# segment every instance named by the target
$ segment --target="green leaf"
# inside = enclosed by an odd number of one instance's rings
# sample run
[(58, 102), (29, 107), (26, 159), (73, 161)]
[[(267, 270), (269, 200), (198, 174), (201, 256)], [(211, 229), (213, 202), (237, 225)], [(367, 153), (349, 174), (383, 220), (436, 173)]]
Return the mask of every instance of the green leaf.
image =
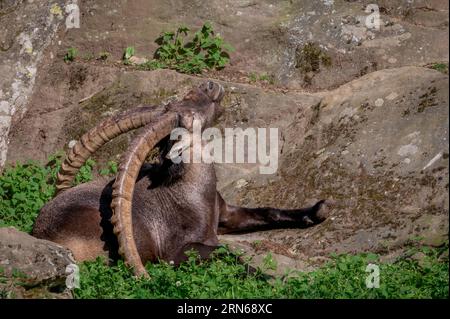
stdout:
[(176, 32), (165, 32), (156, 39), (156, 43), (160, 45), (154, 53), (154, 61), (139, 67), (145, 69), (152, 69), (160, 67), (166, 67), (174, 69), (180, 72), (192, 74), (201, 73), (203, 69), (219, 69), (224, 67), (229, 61), (229, 55), (225, 52), (223, 47), (225, 43), (220, 36), (215, 36), (211, 23), (206, 22), (199, 31), (195, 32), (191, 41), (186, 41), (190, 29), (182, 25), (178, 27)]
[(124, 51), (123, 59), (125, 60), (129, 60), (133, 55), (134, 57), (135, 52), (135, 48), (133, 47), (127, 47)]

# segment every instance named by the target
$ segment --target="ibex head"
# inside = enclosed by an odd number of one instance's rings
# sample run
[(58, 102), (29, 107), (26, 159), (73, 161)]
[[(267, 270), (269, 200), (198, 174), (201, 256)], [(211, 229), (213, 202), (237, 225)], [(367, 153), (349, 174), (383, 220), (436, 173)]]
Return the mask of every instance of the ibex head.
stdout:
[(219, 103), (222, 99), (224, 95), (224, 89), (221, 85), (211, 81), (208, 81), (199, 86), (199, 89), (203, 90), (211, 99), (213, 101)]
[(193, 89), (184, 97), (182, 101), (173, 104), (169, 106), (169, 109), (179, 114), (179, 118), (180, 126), (190, 130), (192, 129), (192, 123), (194, 119), (200, 120), (203, 128), (211, 126), (216, 118), (220, 115), (221, 111), (219, 104), (224, 95), (224, 89), (221, 85), (211, 81), (208, 81)]
[(135, 182), (141, 167), (147, 156), (157, 143), (170, 134), (175, 127), (183, 127), (191, 131), (194, 118), (200, 120), (203, 128), (211, 126), (220, 113), (220, 102), (224, 95), (224, 90), (221, 85), (211, 81), (207, 81), (189, 92), (182, 101), (172, 103), (166, 106), (148, 107), (138, 107), (109, 118), (101, 122), (95, 127), (83, 135), (73, 148), (68, 151), (66, 158), (58, 174), (57, 189), (61, 191), (71, 187), (74, 178), (79, 169), (96, 150), (109, 141), (122, 134), (137, 128), (144, 127), (141, 133), (135, 137), (122, 157), (117, 176), (113, 186), (113, 199), (111, 205), (113, 212), (112, 223), (119, 242), (119, 251), (127, 263), (133, 267), (136, 274), (143, 275), (147, 274), (138, 253), (133, 235), (132, 224), (132, 200)]

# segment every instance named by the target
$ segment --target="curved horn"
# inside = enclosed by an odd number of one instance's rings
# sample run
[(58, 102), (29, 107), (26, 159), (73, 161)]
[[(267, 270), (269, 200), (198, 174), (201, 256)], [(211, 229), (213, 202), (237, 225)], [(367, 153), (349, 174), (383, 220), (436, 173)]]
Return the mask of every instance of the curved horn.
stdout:
[(135, 274), (148, 276), (137, 249), (133, 234), (132, 221), (132, 201), (134, 188), (137, 177), (143, 163), (148, 154), (162, 138), (170, 134), (171, 130), (178, 126), (178, 114), (171, 112), (166, 114), (154, 124), (147, 125), (142, 132), (135, 138), (122, 158), (117, 177), (113, 186), (112, 200), (111, 207), (113, 211), (113, 215), (111, 221), (114, 227), (114, 232), (117, 236), (119, 243), (119, 252), (128, 264), (133, 267)]
[(127, 111), (106, 119), (83, 135), (73, 148), (69, 150), (65, 159), (57, 176), (57, 180), (56, 187), (58, 192), (71, 187), (75, 176), (79, 169), (96, 150), (109, 141), (122, 134), (134, 129), (144, 126), (154, 119), (166, 112), (167, 108), (164, 106), (156, 107), (152, 106), (150, 107), (140, 107)]

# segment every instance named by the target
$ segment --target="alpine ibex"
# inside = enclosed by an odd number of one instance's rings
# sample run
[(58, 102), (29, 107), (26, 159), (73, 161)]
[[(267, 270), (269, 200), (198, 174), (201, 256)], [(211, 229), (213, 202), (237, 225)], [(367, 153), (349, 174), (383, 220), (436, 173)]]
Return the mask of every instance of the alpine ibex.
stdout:
[[(194, 118), (201, 120), (202, 129), (211, 126), (220, 113), (220, 103), (224, 94), (223, 86), (209, 81), (190, 91), (181, 101), (155, 107), (147, 106), (138, 107), (106, 119), (85, 134), (68, 153), (58, 175), (57, 196), (43, 207), (32, 230), (34, 236), (56, 242), (71, 249), (78, 261), (91, 259), (107, 253), (116, 259), (120, 253), (138, 276), (147, 274), (142, 263), (159, 259), (178, 263), (185, 258), (184, 252), (195, 248), (205, 259), (218, 245), (218, 234), (284, 227), (305, 227), (317, 224), (326, 218), (330, 202), (322, 200), (311, 207), (291, 210), (284, 210), (272, 208), (242, 208), (226, 204), (216, 189), (216, 178), (213, 164), (177, 164), (166, 158), (172, 143), (167, 137), (175, 127), (182, 127), (191, 131)], [(121, 134), (141, 127), (142, 131), (133, 139), (121, 160), (116, 178), (110, 181), (100, 179), (70, 188), (78, 170), (93, 153), (104, 144)], [(143, 164), (149, 153), (156, 146), (160, 148), (160, 162), (156, 164)]]

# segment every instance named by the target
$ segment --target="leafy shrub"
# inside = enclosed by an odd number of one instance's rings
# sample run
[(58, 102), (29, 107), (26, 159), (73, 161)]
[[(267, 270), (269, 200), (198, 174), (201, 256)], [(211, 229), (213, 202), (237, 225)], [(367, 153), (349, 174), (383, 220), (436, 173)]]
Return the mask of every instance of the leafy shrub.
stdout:
[(123, 56), (123, 60), (125, 64), (129, 64), (129, 59), (133, 56), (135, 55), (135, 48), (131, 46), (132, 47), (127, 47), (124, 51)]
[(64, 57), (64, 61), (67, 63), (69, 62), (73, 62), (75, 59), (78, 53), (77, 49), (72, 47), (71, 48), (70, 47)]
[(445, 74), (448, 74), (448, 64), (444, 63), (435, 63), (431, 65), (431, 68), (437, 71), (441, 72)]
[(153, 59), (153, 60), (148, 61), (145, 63), (138, 65), (138, 68), (144, 70), (150, 70), (163, 69), (167, 68), (166, 64), (157, 60)]
[[(221, 69), (226, 66), (230, 59), (228, 51), (232, 52), (234, 49), (219, 36), (215, 34), (211, 24), (206, 22), (199, 31), (195, 32), (191, 40), (187, 40), (189, 36), (190, 29), (185, 26), (181, 26), (174, 32), (165, 32), (158, 37), (155, 41), (159, 46), (154, 55), (154, 59), (140, 66), (140, 68), (151, 70), (161, 68), (167, 68), (176, 70), (181, 73), (196, 74), (200, 73), (205, 69)], [(123, 60), (127, 61), (125, 56)]]
[(118, 167), (117, 162), (113, 161), (108, 161), (106, 164), (107, 166), (99, 170), (99, 174), (103, 176), (112, 176), (116, 174), (118, 170)]
[(74, 180), (74, 185), (76, 185), (90, 181), (93, 179), (93, 169), (96, 164), (94, 160), (90, 159), (88, 159), (85, 163), (79, 170)]
[(331, 57), (316, 44), (311, 42), (309, 42), (302, 47), (297, 48), (296, 53), (296, 63), (295, 67), (300, 69), (303, 73), (314, 72), (319, 72), (321, 64), (327, 67), (332, 65)]
[[(380, 263), (378, 256), (373, 254), (349, 255), (334, 256), (332, 262), (316, 271), (301, 275), (288, 281), (286, 287), (286, 293), (297, 297), (320, 298), (448, 298), (449, 291), (448, 282), (448, 262), (438, 260), (443, 251), (448, 250), (448, 246), (441, 249), (427, 251), (426, 265), (420, 265), (417, 261), (410, 258), (403, 258), (393, 263)], [(364, 271), (369, 263), (379, 264), (380, 272), (380, 288), (367, 289), (365, 281), (368, 274)]]
[[(9, 226), (13, 226), (23, 231), (27, 232), (31, 231), (35, 220), (42, 206), (54, 196), (56, 179), (57, 173), (61, 164), (63, 153), (58, 153), (49, 157), (48, 163), (44, 166), (34, 161), (29, 161), (23, 164), (18, 163), (14, 166), (6, 167), (0, 178), (0, 227)], [(95, 164), (93, 160), (88, 160), (86, 164), (82, 166), (75, 179), (75, 183), (78, 184), (92, 180), (92, 169)]]

